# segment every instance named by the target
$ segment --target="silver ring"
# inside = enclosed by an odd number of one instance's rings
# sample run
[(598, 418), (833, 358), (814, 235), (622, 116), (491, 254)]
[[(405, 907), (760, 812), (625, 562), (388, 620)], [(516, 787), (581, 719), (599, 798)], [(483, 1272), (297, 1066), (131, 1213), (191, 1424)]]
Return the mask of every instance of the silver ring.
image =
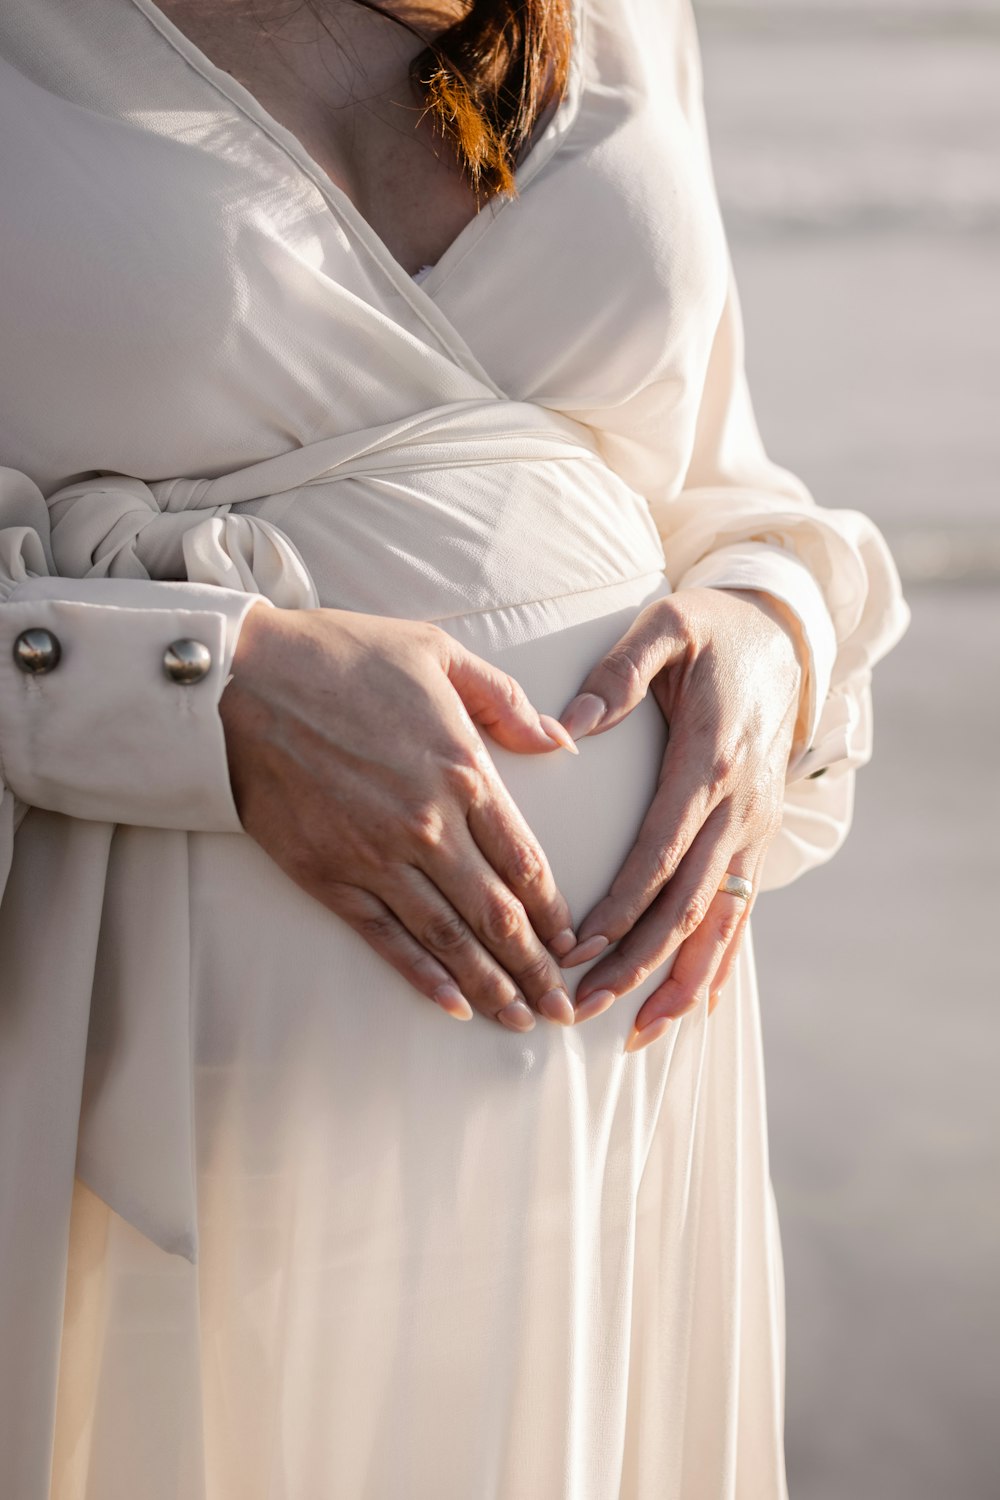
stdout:
[(748, 902), (753, 894), (753, 887), (750, 881), (740, 876), (728, 872), (718, 888), (720, 893), (724, 893)]

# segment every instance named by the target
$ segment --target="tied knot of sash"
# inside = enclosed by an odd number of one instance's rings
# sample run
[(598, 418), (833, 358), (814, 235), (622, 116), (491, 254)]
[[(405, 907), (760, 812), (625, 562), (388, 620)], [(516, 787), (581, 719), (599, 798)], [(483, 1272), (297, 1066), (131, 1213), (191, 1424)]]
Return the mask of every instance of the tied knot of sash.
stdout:
[(129, 476), (107, 476), (67, 485), (48, 498), (53, 559), (59, 575), (71, 577), (109, 577), (193, 581), (265, 595), (280, 608), (314, 608), (318, 603), (315, 587), (300, 555), (288, 538), (262, 517), (233, 513), (233, 501), (217, 498), (218, 481), (200, 478), (175, 478), (148, 483)]

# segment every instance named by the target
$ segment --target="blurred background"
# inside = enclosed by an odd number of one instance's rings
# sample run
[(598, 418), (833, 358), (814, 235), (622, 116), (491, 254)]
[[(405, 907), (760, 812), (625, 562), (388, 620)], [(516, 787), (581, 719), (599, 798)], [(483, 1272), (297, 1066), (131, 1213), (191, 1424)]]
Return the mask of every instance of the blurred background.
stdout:
[(909, 635), (875, 673), (876, 745), (873, 763), (859, 774), (855, 829), (838, 858), (791, 889), (764, 897), (755, 912), (767, 1073), (772, 1172), (782, 1225), (788, 1305), (787, 1444), (791, 1500), (998, 1500), (1000, 1489), (1000, 1001), (996, 946), (1000, 915), (1000, 2), (986, 0), (696, 0), (715, 168), (744, 307), (751, 388), (768, 452), (804, 479), (822, 504), (868, 511), (893, 546), (914, 617)]

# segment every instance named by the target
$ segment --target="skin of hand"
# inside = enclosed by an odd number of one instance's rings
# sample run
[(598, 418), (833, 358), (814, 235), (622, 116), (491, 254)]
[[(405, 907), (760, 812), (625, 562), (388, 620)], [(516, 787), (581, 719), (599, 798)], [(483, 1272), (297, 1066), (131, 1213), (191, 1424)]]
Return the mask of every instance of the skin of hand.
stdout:
[(497, 773), (479, 730), (511, 751), (533, 754), (576, 748), (559, 722), (535, 711), (516, 681), (467, 650), (434, 625), (330, 609), (296, 611), (257, 606), (247, 613), (220, 706), (233, 791), (243, 827), (298, 885), (348, 923), (418, 991), (457, 1019), (470, 1019), (475, 1009), (517, 1032), (535, 1025), (533, 1009), (562, 1024), (573, 1025), (574, 1012), (556, 959), (576, 945), (569, 908), (557, 887), (544, 854)]
[[(586, 974), (575, 994), (577, 1022), (601, 1013), (640, 983), (676, 949), (672, 973), (642, 1004), (625, 1048), (634, 1051), (662, 1037), (673, 1019), (693, 1009), (708, 989), (710, 1014), (734, 965), (756, 891), (757, 878), (767, 847), (780, 826), (786, 776), (808, 657), (798, 620), (786, 605), (762, 591), (702, 588), (683, 590), (647, 606), (612, 650), (591, 671), (560, 719), (576, 739), (614, 729), (651, 690), (668, 723), (668, 739), (655, 796), (636, 838), (608, 893), (579, 924), (579, 946), (561, 958), (564, 968), (594, 958), (614, 942), (618, 946)], [(718, 891), (727, 872), (750, 880), (755, 894), (749, 901)]]

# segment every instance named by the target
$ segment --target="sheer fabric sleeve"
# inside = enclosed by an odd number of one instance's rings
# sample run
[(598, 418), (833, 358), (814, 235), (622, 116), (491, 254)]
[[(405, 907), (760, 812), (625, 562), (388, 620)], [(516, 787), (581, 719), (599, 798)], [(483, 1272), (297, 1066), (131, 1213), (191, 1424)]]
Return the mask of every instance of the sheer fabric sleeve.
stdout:
[[(208, 585), (100, 578), (76, 580), (53, 575), (46, 500), (25, 474), (0, 467), (0, 890), (9, 868), (14, 830), (29, 805), (92, 820), (204, 831), (239, 831), (241, 827), (231, 791), (219, 706), (244, 616), (262, 596)], [(168, 678), (163, 655), (174, 640), (194, 640), (207, 647), (211, 664), (204, 678), (184, 686)], [(58, 665), (43, 673), (27, 673), (16, 664), (17, 637), (30, 630), (45, 630), (59, 645)]]
[[(762, 879), (764, 889), (783, 885), (832, 856), (843, 842), (851, 822), (855, 771), (869, 759), (872, 748), (871, 668), (901, 637), (910, 621), (896, 569), (881, 533), (865, 515), (853, 510), (821, 507), (798, 478), (768, 459), (757, 428), (745, 374), (742, 318), (731, 260), (727, 254), (728, 290), (715, 332), (700, 399), (694, 443), (681, 493), (651, 504), (677, 589), (698, 586), (760, 589), (784, 600), (798, 619), (809, 656), (800, 737), (789, 764), (783, 825), (768, 853)], [(700, 62), (694, 20), (685, 0), (680, 78), (685, 110), (703, 158), (708, 190), (714, 193), (703, 105)]]

